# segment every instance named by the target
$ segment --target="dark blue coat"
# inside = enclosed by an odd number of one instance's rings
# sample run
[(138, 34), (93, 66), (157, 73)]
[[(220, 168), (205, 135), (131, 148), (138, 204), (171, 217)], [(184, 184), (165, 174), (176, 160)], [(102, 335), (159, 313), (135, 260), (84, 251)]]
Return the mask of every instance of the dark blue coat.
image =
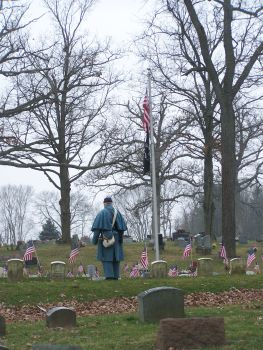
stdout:
[[(114, 228), (112, 228), (112, 224), (114, 213), (114, 209), (112, 205), (108, 205), (98, 213), (93, 223), (91, 230), (94, 234), (92, 240), (92, 244), (98, 244), (97, 256), (97, 260), (104, 261), (114, 261), (114, 257), (116, 261), (122, 261), (124, 258), (122, 243), (122, 236), (123, 232), (127, 230), (127, 227), (124, 219), (118, 210), (115, 223)], [(115, 241), (114, 245), (110, 247), (106, 248), (102, 245), (102, 235), (104, 235), (108, 238), (111, 238), (114, 234)]]

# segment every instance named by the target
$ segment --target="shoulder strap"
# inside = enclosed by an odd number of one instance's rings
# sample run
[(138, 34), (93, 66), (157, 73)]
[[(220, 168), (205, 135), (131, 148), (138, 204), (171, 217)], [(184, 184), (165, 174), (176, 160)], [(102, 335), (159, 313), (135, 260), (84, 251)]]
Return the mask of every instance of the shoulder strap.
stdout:
[(114, 214), (112, 224), (112, 228), (114, 226), (117, 214), (117, 209), (114, 208)]

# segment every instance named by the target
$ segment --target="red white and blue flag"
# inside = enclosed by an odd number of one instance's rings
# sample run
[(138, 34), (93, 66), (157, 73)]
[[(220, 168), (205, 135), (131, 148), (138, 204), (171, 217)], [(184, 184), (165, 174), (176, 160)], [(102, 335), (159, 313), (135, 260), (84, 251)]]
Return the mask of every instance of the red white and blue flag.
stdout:
[(220, 258), (221, 256), (224, 260), (224, 262), (227, 262), (228, 261), (227, 256), (226, 250), (224, 245), (222, 242), (220, 253)]
[(71, 249), (70, 255), (68, 261), (71, 264), (75, 262), (77, 257), (79, 253), (79, 249), (78, 244), (77, 242), (73, 242)]
[(146, 269), (148, 268), (149, 263), (148, 258), (147, 249), (145, 246), (144, 248), (141, 255), (140, 260), (140, 262), (143, 268)]
[(168, 276), (170, 277), (174, 277), (178, 276), (178, 271), (176, 267), (171, 267), (170, 269), (169, 267)]
[(137, 265), (135, 265), (134, 267), (133, 265), (132, 271), (131, 269), (130, 276), (131, 278), (135, 278), (140, 276), (140, 272), (139, 269)]
[(187, 244), (184, 250), (183, 254), (183, 258), (186, 257), (190, 256), (192, 249), (191, 242)]
[(252, 252), (248, 254), (247, 261), (247, 266), (248, 268), (251, 264), (256, 258), (255, 252)]
[(27, 245), (26, 251), (25, 251), (23, 259), (24, 261), (28, 261), (32, 260), (33, 253), (37, 252), (36, 251), (32, 240), (30, 240)]

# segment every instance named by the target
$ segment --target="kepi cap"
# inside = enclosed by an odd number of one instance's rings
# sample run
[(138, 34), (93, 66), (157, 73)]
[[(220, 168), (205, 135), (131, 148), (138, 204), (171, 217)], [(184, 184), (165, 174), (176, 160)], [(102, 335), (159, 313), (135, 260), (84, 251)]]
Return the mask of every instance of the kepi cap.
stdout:
[(106, 196), (108, 197), (105, 197), (103, 203), (112, 203), (113, 202), (111, 197), (110, 196)]

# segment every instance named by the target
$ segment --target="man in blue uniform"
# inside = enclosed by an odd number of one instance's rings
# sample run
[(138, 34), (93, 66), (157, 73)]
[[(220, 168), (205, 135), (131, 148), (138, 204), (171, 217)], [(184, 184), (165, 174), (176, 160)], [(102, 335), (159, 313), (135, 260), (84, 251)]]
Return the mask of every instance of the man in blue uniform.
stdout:
[[(117, 280), (119, 277), (120, 267), (120, 263), (124, 258), (123, 248), (122, 244), (123, 240), (122, 237), (124, 232), (127, 228), (125, 221), (121, 213), (115, 209), (112, 204), (112, 197), (106, 197), (103, 202), (104, 204), (104, 208), (97, 215), (93, 223), (91, 230), (94, 234), (93, 233), (92, 243), (98, 245), (97, 254), (97, 260), (100, 260), (102, 262), (104, 273), (106, 279), (112, 279)], [(103, 238), (110, 239), (114, 236), (115, 241), (113, 245), (106, 247), (103, 244)]]

